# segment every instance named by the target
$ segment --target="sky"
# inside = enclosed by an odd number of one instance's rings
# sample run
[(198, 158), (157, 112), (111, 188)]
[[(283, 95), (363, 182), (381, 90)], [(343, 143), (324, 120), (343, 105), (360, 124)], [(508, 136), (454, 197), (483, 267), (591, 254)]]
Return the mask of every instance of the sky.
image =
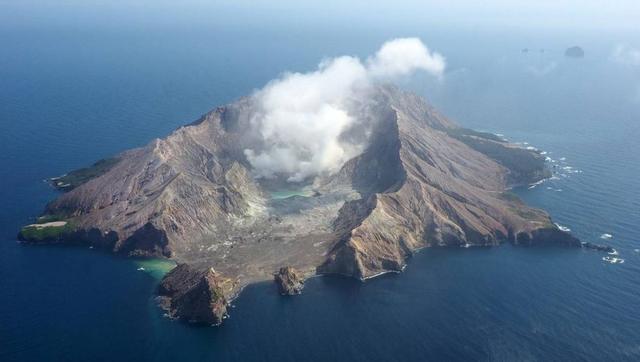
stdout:
[(434, 25), (480, 28), (495, 27), (549, 30), (600, 31), (629, 31), (640, 32), (640, 0), (560, 0), (514, 1), (500, 0), (478, 1), (413, 0), (395, 1), (336, 0), (312, 1), (235, 0), (209, 1), (194, 0), (178, 1), (156, 0), (19, 0), (0, 0), (0, 26), (5, 27), (88, 24), (95, 26), (106, 26), (116, 24), (131, 26), (170, 26), (187, 23), (197, 26), (223, 24), (229, 25), (270, 24), (303, 24), (307, 26), (326, 26), (349, 27), (372, 26), (415, 26), (425, 22)]
[[(293, 181), (335, 170), (346, 160), (362, 150), (362, 142), (345, 144), (339, 137), (355, 123), (345, 104), (356, 85), (386, 73), (417, 68), (441, 78), (445, 70), (453, 72), (465, 71), (465, 50), (480, 44), (495, 44), (494, 49), (546, 49), (545, 56), (538, 54), (536, 63), (527, 65), (528, 72), (542, 78), (558, 69), (558, 61), (545, 59), (546, 54), (561, 54), (568, 45), (583, 45), (590, 56), (609, 57), (617, 66), (640, 71), (640, 0), (558, 0), (516, 1), (496, 0), (482, 1), (408, 0), (402, 1), (328, 0), (318, 1), (230, 0), (212, 1), (190, 0), (0, 0), (0, 45), (15, 45), (3, 60), (19, 63), (29, 61), (38, 66), (38, 57), (53, 56), (85, 66), (102, 64), (107, 70), (113, 63), (130, 70), (127, 56), (147, 56), (136, 51), (139, 44), (159, 57), (139, 71), (152, 74), (155, 69), (172, 69), (171, 59), (198, 53), (206, 60), (212, 54), (224, 56), (229, 47), (236, 58), (204, 64), (200, 71), (205, 72), (226, 67), (256, 71), (244, 87), (265, 87), (257, 94), (264, 114), (255, 121), (255, 132), (263, 138), (263, 145), (246, 150), (248, 158), (260, 175), (267, 177), (275, 173), (285, 173)], [(417, 47), (416, 55), (427, 54), (421, 60), (407, 64), (398, 63), (398, 57), (386, 58), (372, 55), (385, 40), (419, 36), (438, 57)], [(291, 103), (302, 87), (317, 90), (314, 99)], [(335, 98), (335, 81), (354, 78), (342, 86), (344, 96)], [(331, 66), (331, 58), (346, 56), (350, 67)], [(291, 127), (301, 118), (314, 127), (307, 129)], [(492, 50), (484, 46), (474, 55), (479, 59)], [(634, 99), (640, 100), (640, 81), (632, 90)], [(593, 34), (605, 34), (598, 45), (591, 40)], [(285, 66), (281, 59), (291, 53), (296, 53)], [(330, 123), (326, 119), (340, 119), (341, 123)], [(425, 84), (432, 84), (430, 79), (419, 78)], [(189, 69), (185, 74), (195, 74), (197, 70)], [(177, 34), (177, 41), (168, 38)]]

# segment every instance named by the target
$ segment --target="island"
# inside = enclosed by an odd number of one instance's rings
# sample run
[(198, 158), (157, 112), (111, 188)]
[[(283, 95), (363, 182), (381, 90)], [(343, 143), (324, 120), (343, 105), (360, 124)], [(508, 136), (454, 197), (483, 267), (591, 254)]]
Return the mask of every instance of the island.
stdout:
[(255, 177), (247, 157), (245, 131), (250, 128), (255, 110), (254, 97), (246, 97), (215, 109), (193, 122), (177, 129), (164, 139), (156, 139), (143, 147), (127, 151), (52, 180), (52, 185), (64, 193), (48, 204), (39, 220), (23, 228), (17, 237), (27, 244), (54, 243), (86, 245), (129, 257), (172, 258), (178, 265), (165, 275), (158, 288), (159, 303), (173, 318), (218, 326), (224, 320), (228, 305), (248, 284), (273, 280), (282, 295), (301, 294), (305, 279), (313, 275), (338, 274), (364, 280), (383, 274), (401, 272), (412, 255), (424, 247), (445, 247), (496, 246), (502, 243), (527, 246), (546, 245), (581, 247), (586, 245), (556, 226), (546, 212), (525, 205), (509, 188), (534, 183), (551, 176), (540, 151), (523, 148), (492, 134), (463, 128), (438, 112), (421, 97), (389, 85), (376, 85), (366, 94), (366, 105), (358, 105), (359, 117), (370, 119), (367, 146), (333, 172), (302, 180)]
[(583, 49), (579, 46), (574, 46), (567, 48), (565, 51), (565, 56), (571, 58), (583, 58), (585, 54)]

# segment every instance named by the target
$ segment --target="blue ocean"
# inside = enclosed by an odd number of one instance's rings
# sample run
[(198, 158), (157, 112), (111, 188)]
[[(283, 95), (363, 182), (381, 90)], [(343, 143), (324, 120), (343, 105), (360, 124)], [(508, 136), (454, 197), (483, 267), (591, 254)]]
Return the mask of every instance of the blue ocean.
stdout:
[[(284, 24), (247, 16), (233, 22), (225, 13), (197, 13), (197, 21), (189, 22), (191, 14), (179, 13), (168, 19), (152, 12), (143, 17), (139, 8), (123, 15), (110, 8), (103, 14), (86, 6), (80, 14), (50, 5), (29, 13), (19, 4), (0, 4), (0, 137), (0, 335), (0, 361), (466, 361), (470, 360), (503, 361), (640, 361), (640, 67), (615, 56), (616, 46), (640, 47), (640, 33), (482, 28), (411, 23), (406, 25), (339, 22), (332, 26), (292, 19)], [(21, 226), (31, 222), (57, 194), (44, 180), (163, 136), (215, 107), (252, 92), (283, 72), (313, 70), (322, 58), (347, 54), (365, 58), (388, 39), (414, 35), (447, 58), (447, 70), (442, 80), (421, 76), (400, 80), (400, 86), (424, 96), (443, 113), (466, 127), (501, 134), (510, 140), (545, 151), (556, 176), (538, 185), (513, 190), (529, 204), (548, 210), (554, 220), (582, 240), (613, 245), (625, 263), (613, 265), (602, 260), (604, 253), (570, 248), (528, 248), (506, 245), (494, 248), (424, 249), (416, 255), (402, 274), (385, 275), (366, 282), (332, 276), (309, 279), (301, 296), (281, 298), (272, 282), (248, 286), (234, 303), (223, 327), (196, 327), (167, 319), (154, 301), (154, 292), (164, 267), (161, 262), (131, 260), (82, 247), (20, 245), (15, 238)], [(584, 59), (567, 58), (564, 49), (575, 44), (586, 50)]]

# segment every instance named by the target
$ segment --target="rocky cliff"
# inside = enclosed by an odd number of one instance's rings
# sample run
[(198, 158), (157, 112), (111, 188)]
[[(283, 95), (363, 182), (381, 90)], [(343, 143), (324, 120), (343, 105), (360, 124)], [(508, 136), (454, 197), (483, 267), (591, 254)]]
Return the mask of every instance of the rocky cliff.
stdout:
[[(489, 246), (509, 242), (520, 245), (546, 244), (580, 246), (579, 241), (556, 227), (546, 212), (529, 207), (507, 191), (511, 185), (535, 182), (547, 176), (543, 157), (536, 151), (523, 149), (490, 134), (463, 129), (436, 111), (420, 97), (384, 85), (371, 90), (366, 107), (362, 107), (363, 117), (374, 119), (366, 148), (334, 173), (296, 184), (255, 178), (243, 151), (249, 141), (245, 134), (255, 111), (250, 97), (209, 112), (199, 120), (141, 148), (123, 152), (113, 158), (55, 180), (54, 184), (67, 192), (46, 206), (45, 218), (56, 217), (68, 225), (54, 234), (37, 240), (24, 231), (20, 237), (26, 241), (84, 242), (130, 256), (173, 257), (180, 265), (166, 276), (158, 291), (170, 316), (218, 325), (225, 312), (225, 304), (249, 283), (276, 278), (286, 294), (299, 293), (304, 277), (318, 273), (337, 273), (363, 279), (383, 273), (403, 270), (409, 256), (421, 248), (433, 246)], [(300, 189), (285, 197), (280, 191), (294, 187)]]

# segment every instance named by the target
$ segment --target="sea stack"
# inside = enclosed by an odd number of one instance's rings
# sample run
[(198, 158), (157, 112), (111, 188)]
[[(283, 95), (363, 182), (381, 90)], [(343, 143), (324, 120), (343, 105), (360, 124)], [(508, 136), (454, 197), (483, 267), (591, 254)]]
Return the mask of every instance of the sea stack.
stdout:
[(277, 285), (280, 294), (285, 295), (294, 295), (301, 294), (304, 285), (304, 281), (302, 277), (294, 268), (290, 267), (283, 267), (274, 275), (274, 279)]

